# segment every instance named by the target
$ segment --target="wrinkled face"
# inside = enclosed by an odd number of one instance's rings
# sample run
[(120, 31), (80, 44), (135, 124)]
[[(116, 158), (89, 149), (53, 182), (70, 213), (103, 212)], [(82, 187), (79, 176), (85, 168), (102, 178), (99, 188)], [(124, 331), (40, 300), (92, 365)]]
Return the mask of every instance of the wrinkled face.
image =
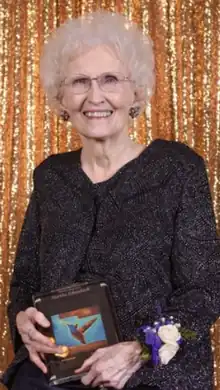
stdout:
[[(129, 116), (129, 110), (135, 100), (135, 94), (134, 83), (125, 79), (129, 77), (127, 69), (111, 50), (104, 46), (99, 46), (86, 52), (68, 64), (66, 72), (66, 78), (62, 90), (63, 99), (61, 103), (70, 116), (70, 120), (81, 136), (84, 136), (88, 138), (103, 139), (110, 137), (120, 132), (127, 132)], [(99, 80), (91, 80), (88, 78), (95, 78), (99, 76)]]

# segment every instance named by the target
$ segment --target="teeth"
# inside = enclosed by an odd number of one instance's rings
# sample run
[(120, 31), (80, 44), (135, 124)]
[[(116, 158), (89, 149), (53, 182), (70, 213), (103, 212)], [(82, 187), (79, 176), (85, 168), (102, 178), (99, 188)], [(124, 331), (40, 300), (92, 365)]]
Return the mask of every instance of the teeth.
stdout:
[(84, 112), (84, 115), (88, 117), (96, 117), (100, 118), (103, 117), (107, 117), (111, 115), (112, 113), (112, 111), (104, 111), (100, 112), (100, 111), (95, 112), (91, 112), (87, 111), (89, 112)]

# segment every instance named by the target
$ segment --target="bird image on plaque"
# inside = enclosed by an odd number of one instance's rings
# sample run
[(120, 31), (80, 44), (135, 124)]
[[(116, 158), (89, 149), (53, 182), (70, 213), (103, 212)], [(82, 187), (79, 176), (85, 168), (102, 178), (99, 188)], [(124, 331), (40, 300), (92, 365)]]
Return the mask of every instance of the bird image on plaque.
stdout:
[(58, 345), (67, 346), (66, 350), (61, 356), (70, 357), (74, 355), (79, 352), (93, 350), (107, 345), (107, 340), (103, 322), (99, 306), (92, 306), (74, 310), (69, 312), (63, 313), (58, 314), (51, 316), (51, 319), (54, 337), (54, 342)]

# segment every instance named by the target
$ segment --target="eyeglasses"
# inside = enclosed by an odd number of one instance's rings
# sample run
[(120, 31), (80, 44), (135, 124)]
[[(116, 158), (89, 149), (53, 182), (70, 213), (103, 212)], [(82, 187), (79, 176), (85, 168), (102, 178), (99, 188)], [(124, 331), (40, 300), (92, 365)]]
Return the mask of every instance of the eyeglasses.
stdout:
[(64, 81), (64, 85), (66, 85), (71, 88), (72, 92), (75, 94), (82, 94), (87, 93), (90, 89), (92, 85), (93, 80), (97, 82), (100, 89), (105, 92), (115, 93), (120, 92), (121, 88), (123, 82), (133, 82), (129, 78), (119, 73), (104, 73), (99, 76), (92, 78), (88, 76), (81, 74), (77, 74), (72, 76), (71, 79), (66, 79), (68, 80)]

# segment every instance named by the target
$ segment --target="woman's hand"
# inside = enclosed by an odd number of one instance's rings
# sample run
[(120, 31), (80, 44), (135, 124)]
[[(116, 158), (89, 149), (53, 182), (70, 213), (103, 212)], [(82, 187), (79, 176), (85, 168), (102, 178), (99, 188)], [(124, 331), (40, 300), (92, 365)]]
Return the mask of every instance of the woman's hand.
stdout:
[(23, 342), (28, 350), (29, 354), (30, 360), (34, 363), (45, 373), (47, 372), (47, 368), (43, 362), (44, 357), (44, 353), (62, 353), (62, 347), (57, 347), (51, 340), (40, 333), (36, 328), (36, 324), (46, 328), (50, 326), (49, 322), (43, 314), (33, 307), (30, 307), (24, 311), (19, 312), (16, 317), (16, 325)]
[(92, 356), (85, 360), (80, 369), (75, 370), (76, 373), (85, 373), (81, 379), (82, 383), (85, 385), (89, 385), (93, 387), (101, 385), (118, 389), (122, 389), (131, 376), (141, 367), (141, 361), (140, 356), (141, 348), (138, 342), (134, 341), (135, 342), (124, 342), (111, 346), (99, 349), (94, 352)]

